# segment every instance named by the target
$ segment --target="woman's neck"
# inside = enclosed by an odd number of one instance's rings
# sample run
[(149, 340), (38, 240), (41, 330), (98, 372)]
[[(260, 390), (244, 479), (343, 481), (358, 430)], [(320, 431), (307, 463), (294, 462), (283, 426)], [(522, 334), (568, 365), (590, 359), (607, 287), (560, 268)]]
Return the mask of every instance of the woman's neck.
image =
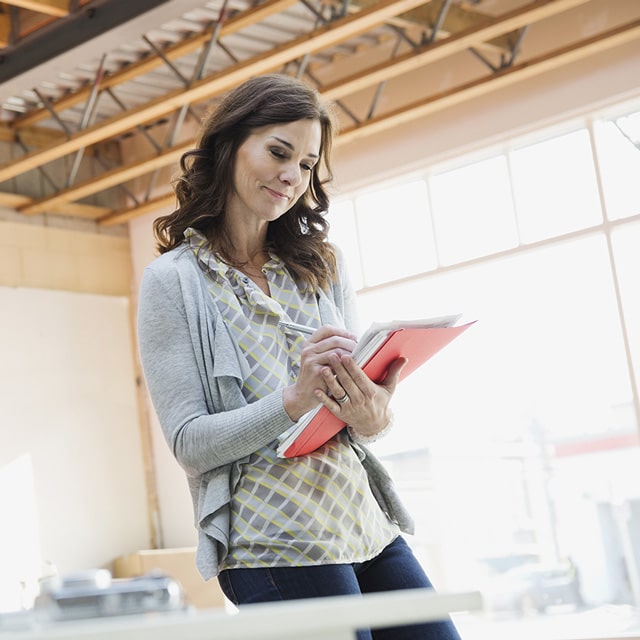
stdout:
[(234, 224), (231, 221), (226, 230), (226, 234), (229, 241), (229, 246), (232, 250), (231, 258), (234, 264), (239, 266), (244, 265), (250, 265), (260, 269), (267, 260), (269, 256), (265, 250), (267, 224), (262, 224), (258, 227), (252, 228), (248, 228), (244, 225)]

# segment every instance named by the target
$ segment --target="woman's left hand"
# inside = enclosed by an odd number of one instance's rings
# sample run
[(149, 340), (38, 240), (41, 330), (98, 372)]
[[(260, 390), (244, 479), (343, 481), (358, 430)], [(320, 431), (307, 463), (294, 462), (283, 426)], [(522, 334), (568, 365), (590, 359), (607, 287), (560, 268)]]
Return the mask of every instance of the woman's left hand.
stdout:
[(400, 357), (391, 363), (384, 381), (379, 384), (372, 382), (351, 356), (345, 355), (341, 357), (335, 355), (331, 357), (330, 366), (325, 368), (322, 373), (328, 392), (317, 388), (315, 393), (317, 398), (332, 412), (362, 436), (371, 436), (385, 428), (390, 420), (389, 403), (397, 385), (401, 371), (408, 360)]

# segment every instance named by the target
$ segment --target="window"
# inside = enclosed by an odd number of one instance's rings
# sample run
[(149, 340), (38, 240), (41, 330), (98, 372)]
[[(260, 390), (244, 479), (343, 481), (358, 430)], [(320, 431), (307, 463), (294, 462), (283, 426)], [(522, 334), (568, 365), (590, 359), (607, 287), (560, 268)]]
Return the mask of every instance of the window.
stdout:
[(420, 180), (361, 195), (355, 199), (357, 221), (365, 284), (372, 285), (435, 268), (435, 247), (429, 219), (426, 187), (424, 181)]
[(434, 221), (439, 252), (442, 264), (452, 264), (517, 246), (518, 242), (508, 170), (505, 156), (501, 155), (457, 169), (432, 176), (430, 182)]
[(638, 275), (640, 271), (640, 223), (636, 223), (622, 226), (613, 230), (612, 237), (615, 259), (621, 294), (621, 301), (625, 324), (628, 335), (630, 350), (630, 357), (637, 385), (640, 381), (640, 296), (638, 292)]
[(515, 150), (510, 155), (517, 215), (523, 243), (533, 242), (597, 224), (602, 220), (596, 177), (588, 131), (583, 129)]
[(640, 122), (640, 114), (636, 114), (634, 119), (624, 118), (596, 123), (595, 131), (598, 150), (604, 200), (608, 218), (614, 220), (640, 213), (640, 191), (638, 185), (638, 178), (640, 171), (640, 131), (636, 134), (628, 124)]
[(355, 288), (361, 288), (364, 284), (363, 280), (362, 269), (353, 204), (349, 199), (335, 204), (332, 204), (327, 218), (330, 225), (330, 238), (341, 250), (344, 256), (352, 283)]
[[(391, 433), (372, 447), (385, 461), (417, 523), (417, 534), (409, 540), (438, 589), (482, 589), (490, 613), (487, 625), (505, 619), (514, 624), (545, 614), (548, 636), (610, 635), (611, 627), (597, 627), (598, 613), (614, 605), (627, 607), (640, 604), (640, 488), (634, 480), (640, 467), (639, 389), (640, 369), (640, 201), (635, 174), (640, 174), (640, 112), (595, 120), (585, 128), (523, 144), (512, 139), (502, 152), (473, 163), (462, 157), (456, 168), (436, 172), (425, 167), (423, 180), (409, 180), (405, 193), (426, 192), (420, 213), (402, 222), (401, 233), (388, 226), (403, 193), (401, 184), (352, 198), (358, 208), (356, 241), (363, 256), (363, 287), (358, 294), (362, 325), (384, 319), (429, 317), (459, 312), (479, 322), (401, 384), (394, 399), (395, 425)], [(398, 272), (381, 268), (375, 257), (393, 242), (405, 247), (426, 246), (432, 255), (416, 262), (397, 252)], [(497, 627), (483, 628), (483, 620), (470, 616), (456, 620), (466, 638), (496, 635)], [(363, 231), (361, 204), (371, 213)], [(515, 626), (504, 635), (519, 636)]]

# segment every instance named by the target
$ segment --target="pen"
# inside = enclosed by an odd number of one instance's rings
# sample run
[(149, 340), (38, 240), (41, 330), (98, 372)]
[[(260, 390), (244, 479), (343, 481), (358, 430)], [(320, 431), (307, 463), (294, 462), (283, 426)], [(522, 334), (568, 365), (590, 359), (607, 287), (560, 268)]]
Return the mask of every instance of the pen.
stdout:
[(316, 328), (292, 322), (283, 321), (279, 321), (278, 326), (284, 329), (288, 329), (296, 331), (304, 334), (309, 335), (313, 334), (316, 330)]

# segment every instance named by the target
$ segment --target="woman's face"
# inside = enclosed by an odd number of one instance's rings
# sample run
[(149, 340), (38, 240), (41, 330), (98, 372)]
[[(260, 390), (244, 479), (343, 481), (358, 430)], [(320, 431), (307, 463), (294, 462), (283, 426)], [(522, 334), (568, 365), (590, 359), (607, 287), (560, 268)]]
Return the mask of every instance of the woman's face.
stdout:
[(233, 186), (227, 202), (227, 215), (243, 218), (248, 222), (254, 220), (269, 222), (278, 218), (291, 208), (305, 192), (309, 184), (312, 169), (319, 159), (321, 140), (321, 126), (318, 120), (303, 119), (289, 123), (265, 126), (254, 130), (237, 151), (233, 176)]

